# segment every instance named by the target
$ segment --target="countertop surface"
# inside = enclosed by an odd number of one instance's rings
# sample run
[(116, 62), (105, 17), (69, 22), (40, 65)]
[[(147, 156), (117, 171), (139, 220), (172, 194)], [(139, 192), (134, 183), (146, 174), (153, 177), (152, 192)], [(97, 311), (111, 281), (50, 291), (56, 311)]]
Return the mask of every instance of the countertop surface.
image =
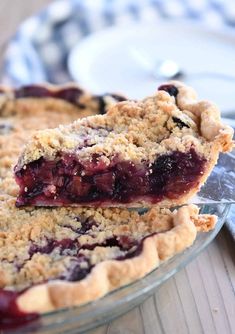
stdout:
[[(95, 330), (88, 333), (93, 334), (140, 334), (144, 333), (148, 334), (163, 333), (172, 334), (178, 333), (182, 334), (186, 333), (195, 334), (203, 333), (210, 334), (218, 333), (219, 334), (235, 333), (235, 251), (233, 241), (224, 227), (215, 240), (198, 257), (160, 287), (153, 296), (146, 300), (143, 304), (115, 320)], [(0, 40), (0, 62), (2, 63), (5, 48), (9, 39), (15, 32), (19, 24), (27, 17), (35, 13), (49, 3), (49, 0), (0, 0), (0, 25), (1, 29)]]

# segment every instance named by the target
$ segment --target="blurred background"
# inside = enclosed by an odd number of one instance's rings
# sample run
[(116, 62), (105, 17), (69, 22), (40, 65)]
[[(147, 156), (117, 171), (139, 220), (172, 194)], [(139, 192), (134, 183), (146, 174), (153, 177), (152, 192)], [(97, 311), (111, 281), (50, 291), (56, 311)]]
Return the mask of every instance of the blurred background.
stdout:
[(235, 124), (235, 100), (231, 97), (235, 96), (235, 2), (231, 0), (115, 0), (58, 0), (54, 1), (44, 0), (0, 0), (1, 44), (1, 82), (18, 86), (47, 81), (58, 84), (70, 81), (75, 81), (92, 92), (101, 94), (110, 91), (123, 93), (132, 98), (141, 98), (152, 93), (161, 82), (176, 78), (191, 84), (199, 92), (199, 97), (214, 100), (220, 107), (224, 116), (230, 118), (232, 124)]

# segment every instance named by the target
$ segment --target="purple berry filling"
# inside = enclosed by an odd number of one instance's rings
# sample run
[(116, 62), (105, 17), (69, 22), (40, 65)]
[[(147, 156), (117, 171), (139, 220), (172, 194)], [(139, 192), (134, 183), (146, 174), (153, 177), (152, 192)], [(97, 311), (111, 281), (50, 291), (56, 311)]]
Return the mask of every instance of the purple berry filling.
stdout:
[(169, 95), (176, 97), (177, 97), (179, 91), (178, 91), (177, 87), (173, 86), (175, 85), (168, 84), (164, 84), (160, 86), (159, 85), (158, 90), (163, 90), (167, 92), (168, 94), (169, 92)]
[(126, 98), (120, 95), (114, 94), (110, 94), (106, 93), (106, 94), (99, 96), (97, 96), (99, 102), (99, 106), (100, 114), (105, 114), (106, 110), (106, 108), (105, 97), (110, 96), (115, 100), (118, 102), (125, 101), (126, 99)]
[(82, 226), (78, 228), (72, 227), (68, 225), (63, 226), (69, 228), (72, 230), (72, 231), (78, 233), (80, 235), (89, 234), (89, 232), (91, 232), (93, 226), (98, 226), (97, 224), (93, 219), (89, 218), (77, 217), (77, 221), (81, 222), (81, 224)]
[(190, 128), (190, 126), (182, 121), (182, 120), (176, 117), (172, 117), (172, 118), (174, 122), (174, 124), (175, 122), (177, 126), (181, 129), (184, 127)]
[(47, 241), (46, 245), (42, 246), (36, 245), (37, 244), (32, 244), (29, 250), (29, 254), (31, 258), (35, 253), (37, 253), (50, 254), (55, 248), (59, 248), (60, 250), (60, 254), (64, 254), (62, 253), (66, 250), (72, 250), (76, 248), (76, 245), (74, 240), (67, 238), (65, 239), (59, 240), (61, 241), (51, 239), (47, 240)]
[(17, 307), (16, 300), (17, 298), (20, 294), (20, 292), (16, 292), (7, 290), (0, 289), (0, 328), (1, 330), (8, 329), (16, 327), (23, 325), (25, 325), (29, 322), (35, 320), (39, 318), (39, 315), (35, 313), (27, 314), (19, 310), (18, 305)]
[(0, 135), (6, 135), (13, 131), (14, 129), (14, 127), (9, 123), (4, 123), (0, 124)]
[(71, 261), (76, 263), (73, 265), (73, 269), (68, 271), (67, 273), (62, 274), (58, 279), (70, 281), (71, 282), (75, 282), (84, 279), (90, 272), (93, 266), (88, 266), (88, 268), (82, 268), (81, 266), (81, 262), (79, 259), (76, 261)]
[[(44, 98), (49, 97), (57, 99), (61, 99), (73, 104), (81, 108), (87, 107), (82, 103), (80, 103), (80, 97), (84, 94), (83, 90), (77, 87), (66, 87), (59, 89), (54, 90), (50, 89), (45, 86), (35, 85), (26, 85), (28, 86), (23, 86), (17, 89), (15, 89), (14, 94), (16, 99), (33, 97), (38, 98)], [(104, 114), (106, 105), (105, 100), (105, 96), (110, 96), (116, 100), (117, 102), (126, 100), (126, 98), (120, 95), (114, 94), (110, 94), (106, 93), (108, 94), (93, 96), (98, 101), (99, 105), (99, 113)], [(5, 92), (2, 90), (0, 90), (0, 93)]]
[(34, 97), (39, 98), (44, 98), (48, 97), (65, 100), (66, 101), (70, 103), (74, 104), (82, 108), (84, 105), (79, 102), (79, 98), (85, 93), (82, 90), (77, 87), (74, 87), (62, 88), (58, 90), (51, 90), (43, 86), (35, 85), (31, 85), (27, 86), (24, 86), (20, 88), (15, 90), (15, 98), (19, 99), (22, 98)]
[(98, 155), (94, 155), (91, 162), (87, 163), (80, 162), (75, 155), (62, 154), (54, 161), (48, 161), (43, 158), (30, 163), (24, 168), (15, 171), (16, 182), (20, 185), (20, 191), (16, 204), (18, 207), (26, 205), (35, 205), (54, 206), (69, 205), (78, 203), (84, 205), (92, 204), (96, 206), (104, 204), (110, 204), (129, 203), (144, 200), (146, 200), (152, 203), (157, 203), (165, 198), (172, 199), (178, 198), (198, 185), (206, 164), (206, 159), (201, 158), (192, 147), (189, 151), (184, 153), (177, 151), (157, 157), (153, 164), (149, 165), (148, 162), (134, 163), (131, 161), (121, 161), (116, 156), (108, 167), (100, 160)]

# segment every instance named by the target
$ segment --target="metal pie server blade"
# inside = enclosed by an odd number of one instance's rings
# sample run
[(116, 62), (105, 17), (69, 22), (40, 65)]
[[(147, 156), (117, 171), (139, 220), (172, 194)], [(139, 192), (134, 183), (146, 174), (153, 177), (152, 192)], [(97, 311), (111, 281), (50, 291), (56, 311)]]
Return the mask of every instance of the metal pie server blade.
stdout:
[(197, 204), (217, 204), (215, 203), (224, 204), (231, 204), (235, 203), (235, 151), (232, 153), (221, 155), (217, 164), (214, 168), (206, 183), (201, 189), (199, 193), (190, 200), (190, 203)]

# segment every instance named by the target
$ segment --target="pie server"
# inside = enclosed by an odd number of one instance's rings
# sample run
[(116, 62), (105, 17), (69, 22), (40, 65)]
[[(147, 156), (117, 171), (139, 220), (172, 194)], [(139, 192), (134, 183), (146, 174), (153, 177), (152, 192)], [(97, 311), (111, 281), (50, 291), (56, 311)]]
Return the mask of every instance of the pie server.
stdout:
[(197, 204), (231, 204), (235, 203), (235, 150), (231, 153), (221, 155), (217, 164), (214, 168), (211, 174), (207, 180), (205, 184), (201, 189), (199, 193), (190, 200), (190, 203)]

